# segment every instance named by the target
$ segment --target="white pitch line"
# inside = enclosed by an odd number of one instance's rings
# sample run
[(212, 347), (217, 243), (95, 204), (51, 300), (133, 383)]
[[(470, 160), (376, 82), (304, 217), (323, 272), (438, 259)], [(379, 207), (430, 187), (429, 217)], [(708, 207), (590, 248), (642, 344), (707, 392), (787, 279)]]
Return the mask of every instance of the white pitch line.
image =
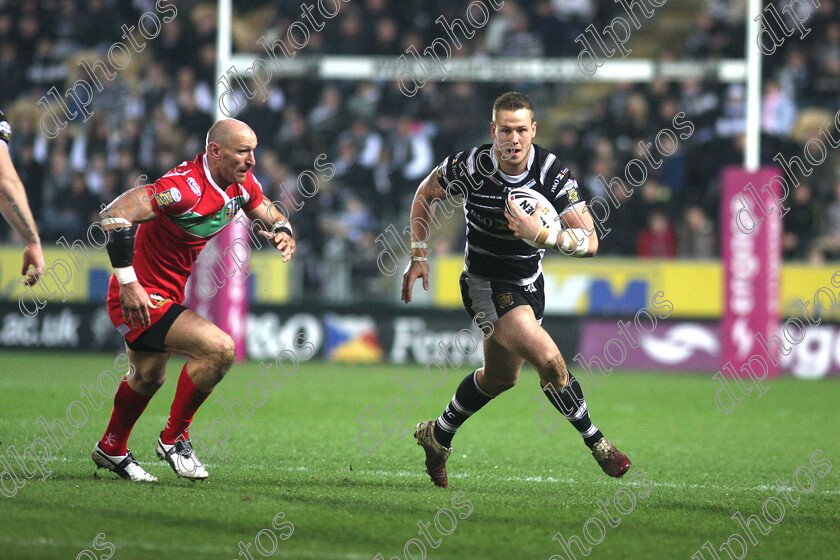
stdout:
[[(450, 479), (467, 479), (498, 480), (510, 482), (560, 483), (565, 484), (594, 484), (614, 486), (616, 481), (607, 479), (585, 480), (576, 479), (569, 477), (564, 478), (533, 476), (511, 476), (502, 478), (465, 473), (449, 474)], [(767, 485), (762, 485), (751, 487), (738, 487), (713, 484), (691, 484), (665, 481), (659, 482), (651, 480), (654, 486), (666, 487), (678, 489), (710, 489), (728, 491), (781, 491), (779, 487)], [(353, 471), (353, 474), (402, 477), (418, 477), (425, 478), (426, 474), (412, 471), (391, 471), (358, 469)], [(299, 467), (279, 467), (280, 470), (307, 471), (313, 470), (307, 467), (297, 466)], [(840, 494), (840, 490), (822, 490), (818, 492), (815, 488), (811, 493), (815, 492), (827, 494)]]
[[(509, 482), (557, 483), (564, 484), (594, 484), (615, 486), (615, 481), (610, 479), (599, 479), (589, 480), (575, 479), (570, 477), (560, 478), (548, 476), (519, 476), (497, 477), (464, 473), (449, 474), (450, 479), (464, 479), (497, 480)], [(775, 492), (781, 491), (780, 487), (766, 484), (749, 487), (730, 486), (711, 483), (698, 484), (652, 480), (646, 479), (651, 481), (655, 487), (663, 487), (684, 490), (705, 489), (722, 491)], [(416, 477), (425, 478), (426, 474), (421, 471), (391, 471), (355, 469), (352, 474), (387, 476), (406, 478)], [(315, 472), (313, 468), (302, 466), (284, 466), (266, 467), (261, 465), (249, 464), (236, 466), (237, 469), (256, 470), (264, 471), (269, 470)], [(820, 490), (815, 487), (811, 493), (835, 495), (840, 493), (840, 489), (833, 489)], [(64, 462), (76, 463), (89, 462), (83, 458), (71, 458), (63, 457), (52, 460)], [(137, 461), (141, 465), (163, 465), (159, 461)], [(205, 462), (205, 466), (212, 467), (218, 466), (224, 463)]]

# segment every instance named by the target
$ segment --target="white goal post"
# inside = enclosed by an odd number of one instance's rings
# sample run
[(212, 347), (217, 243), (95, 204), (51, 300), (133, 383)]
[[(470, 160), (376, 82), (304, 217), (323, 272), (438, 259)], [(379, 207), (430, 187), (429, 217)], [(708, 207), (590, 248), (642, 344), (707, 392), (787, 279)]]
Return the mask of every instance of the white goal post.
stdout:
[[(752, 19), (749, 14), (761, 14), (761, 0), (749, 0), (747, 15), (746, 59), (731, 59), (711, 61), (661, 61), (646, 59), (608, 60), (591, 76), (581, 71), (576, 58), (537, 58), (453, 59), (445, 63), (449, 71), (445, 74), (439, 71), (419, 74), (426, 80), (439, 81), (445, 80), (483, 82), (514, 81), (556, 82), (613, 82), (624, 81), (647, 82), (657, 79), (679, 80), (693, 78), (709, 78), (724, 83), (746, 83), (747, 95), (746, 147), (744, 157), (744, 167), (751, 171), (758, 169), (760, 149), (761, 55), (756, 40), (761, 29), (761, 18)], [(224, 92), (221, 78), (231, 71), (241, 76), (259, 59), (263, 59), (272, 73), (272, 79), (283, 78), (330, 80), (398, 80), (405, 75), (405, 63), (395, 56), (296, 55), (293, 59), (279, 61), (252, 54), (233, 54), (231, 36), (232, 0), (218, 0), (218, 29), (216, 75), (216, 119), (224, 117), (218, 102)], [(436, 60), (423, 60), (427, 68), (436, 68)]]

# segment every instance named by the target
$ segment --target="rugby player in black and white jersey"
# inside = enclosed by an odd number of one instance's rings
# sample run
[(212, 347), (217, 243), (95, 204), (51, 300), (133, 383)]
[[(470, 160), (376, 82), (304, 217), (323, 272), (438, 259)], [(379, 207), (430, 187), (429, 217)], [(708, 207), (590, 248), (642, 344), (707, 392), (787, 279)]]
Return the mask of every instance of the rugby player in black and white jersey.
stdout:
[[(459, 282), (466, 311), (485, 329), (483, 366), (464, 378), (439, 419), (418, 423), (414, 436), (425, 451), (427, 472), (436, 486), (447, 486), (446, 461), (452, 452), (451, 441), (459, 427), (472, 415), (498, 395), (515, 385), (525, 360), (536, 368), (545, 396), (577, 430), (606, 474), (621, 478), (631, 466), (628, 458), (616, 449), (591, 422), (581, 386), (572, 375), (552, 338), (541, 326), (545, 300), (541, 261), (546, 248), (575, 257), (592, 257), (599, 247), (592, 218), (578, 192), (577, 184), (571, 173), (554, 154), (531, 142), (536, 134), (533, 105), (525, 94), (510, 91), (495, 99), (490, 133), (495, 142), (448, 157), (420, 184), (411, 209), (411, 261), (403, 276), (402, 301), (411, 302), (414, 282), (419, 278), (428, 291), (429, 266), (426, 260), (432, 202), (459, 195), (463, 197), (467, 231), (465, 266)], [(543, 228), (536, 211), (530, 216), (513, 204), (511, 215), (505, 209), (505, 196), (517, 186), (534, 189), (551, 201), (561, 218), (563, 228)], [(544, 249), (533, 248), (521, 239), (539, 242)]]
[(40, 238), (37, 229), (28, 201), (24, 187), (16, 171), (10, 156), (9, 147), (11, 136), (11, 128), (3, 112), (0, 110), (0, 212), (20, 236), (26, 245), (23, 255), (22, 275), (24, 275), (23, 282), (27, 285), (34, 285), (39, 279), (45, 268)]

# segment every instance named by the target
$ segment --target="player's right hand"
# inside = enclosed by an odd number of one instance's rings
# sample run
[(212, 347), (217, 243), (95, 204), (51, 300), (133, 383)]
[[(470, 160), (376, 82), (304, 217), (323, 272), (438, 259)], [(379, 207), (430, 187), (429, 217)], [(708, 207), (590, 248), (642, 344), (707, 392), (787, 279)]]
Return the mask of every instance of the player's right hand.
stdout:
[[(45, 269), (45, 265), (42, 251), (40, 243), (36, 242), (28, 245), (24, 250), (22, 274), (26, 276), (25, 283), (28, 287), (37, 283)], [(30, 267), (35, 268), (30, 272)]]
[(422, 278), (422, 283), (424, 290), (428, 291), (429, 287), (429, 266), (427, 261), (411, 261), (405, 271), (403, 276), (401, 300), (407, 303), (411, 302), (413, 286), (417, 278)]
[(150, 318), (149, 307), (151, 302), (147, 293), (137, 281), (126, 284), (120, 284), (120, 300), (121, 308), (124, 320), (134, 329), (138, 327), (143, 328), (150, 326)]

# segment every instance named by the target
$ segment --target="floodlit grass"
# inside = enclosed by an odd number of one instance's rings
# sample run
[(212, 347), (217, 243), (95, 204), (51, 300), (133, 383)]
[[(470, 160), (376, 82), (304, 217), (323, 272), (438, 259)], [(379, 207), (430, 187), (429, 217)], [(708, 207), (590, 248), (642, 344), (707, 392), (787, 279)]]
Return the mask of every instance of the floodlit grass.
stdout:
[[(633, 461), (633, 468), (623, 481), (605, 477), (571, 426), (563, 424), (547, 435), (536, 428), (538, 383), (534, 371), (525, 371), (519, 385), (481, 410), (458, 432), (449, 464), (450, 488), (434, 488), (423, 471), (423, 454), (410, 435), (390, 434), (370, 456), (360, 452), (355, 441), (361, 426), (354, 420), (368, 404), (379, 410), (405, 391), (393, 379), (423, 375), (423, 367), (355, 366), (307, 362), (277, 390), (269, 389), (266, 403), (232, 430), (224, 461), (218, 452), (206, 459), (211, 478), (195, 483), (179, 479), (154, 454), (154, 442), (166, 419), (180, 368), (178, 359), (170, 361), (169, 379), (141, 418), (128, 444), (135, 456), (161, 482), (149, 485), (127, 483), (102, 470), (96, 478), (89, 452), (105, 428), (112, 403), (109, 399), (89, 417), (69, 441), (56, 433), (62, 446), (45, 468), (53, 472), (48, 480), (24, 479), (9, 446), (21, 452), (37, 437), (48, 438), (36, 418), (63, 419), (69, 404), (82, 398), (79, 384), (95, 384), (98, 373), (113, 368), (113, 355), (5, 353), (0, 357), (0, 450), (24, 484), (13, 498), (1, 497), (0, 558), (78, 558), (108, 557), (111, 542), (117, 559), (225, 559), (254, 557), (341, 559), (405, 558), (405, 542), (420, 537), (418, 522), (427, 523), (436, 548), (426, 544), (426, 559), (568, 559), (554, 535), (585, 539), (598, 540), (603, 526), (603, 542), (593, 547), (587, 558), (631, 559), (690, 558), (708, 539), (723, 560), (730, 557), (718, 547), (734, 533), (745, 534), (731, 515), (761, 515), (764, 502), (775, 495), (785, 503), (784, 517), (764, 536), (752, 525), (758, 544), (748, 543), (747, 559), (836, 558), (840, 537), (840, 445), (837, 437), (840, 384), (835, 380), (808, 382), (785, 378), (769, 383), (769, 391), (759, 399), (753, 392), (728, 416), (718, 411), (713, 401), (717, 384), (708, 376), (666, 375), (618, 372), (603, 380), (588, 398), (593, 420)], [(205, 430), (212, 419), (226, 414), (214, 398), (244, 398), (248, 383), (260, 377), (257, 363), (237, 364), (196, 417), (192, 432)], [(413, 407), (405, 428), (438, 415), (467, 371), (461, 367)], [(790, 506), (777, 487), (777, 479), (790, 480), (800, 466), (813, 472), (815, 487)], [(442, 536), (435, 528), (435, 515), (446, 507), (458, 516), (453, 533)], [(614, 528), (598, 510), (607, 501)], [(444, 511), (438, 518), (445, 531), (453, 524)], [(2, 475), (6, 490), (14, 488), (11, 475)], [(799, 470), (799, 483), (809, 484), (806, 470)], [(420, 548), (411, 545), (407, 551), (419, 560)], [(295, 526), (291, 537), (283, 527), (284, 520)], [(575, 546), (572, 551), (578, 560), (587, 556)], [(74, 418), (81, 424), (80, 408), (73, 406)], [(251, 545), (241, 556), (239, 543)], [(779, 516), (771, 501), (768, 514)]]

